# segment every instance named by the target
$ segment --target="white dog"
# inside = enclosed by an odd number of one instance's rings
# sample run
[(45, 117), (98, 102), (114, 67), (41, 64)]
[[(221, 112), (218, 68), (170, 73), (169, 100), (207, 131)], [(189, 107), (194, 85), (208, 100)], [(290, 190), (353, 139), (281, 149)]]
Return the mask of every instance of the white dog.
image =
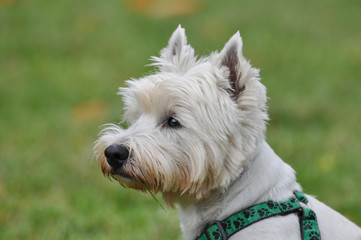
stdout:
[(301, 186), (296, 182), (294, 170), (277, 156), (265, 141), (266, 122), (268, 119), (266, 103), (266, 89), (260, 82), (258, 69), (252, 68), (249, 62), (242, 56), (242, 40), (238, 32), (227, 42), (223, 50), (198, 59), (194, 54), (194, 49), (187, 43), (184, 29), (179, 26), (170, 38), (168, 46), (161, 51), (160, 57), (153, 57), (153, 65), (159, 68), (158, 72), (143, 78), (127, 81), (128, 87), (120, 89), (125, 105), (124, 120), (131, 125), (126, 131), (115, 125), (108, 125), (102, 132), (94, 148), (104, 174), (113, 177), (124, 186), (144, 191), (161, 192), (164, 200), (169, 205), (176, 205), (180, 213), (181, 228), (185, 239), (285, 239), (334, 239), (361, 240), (361, 229), (341, 215), (309, 195), (303, 195)]

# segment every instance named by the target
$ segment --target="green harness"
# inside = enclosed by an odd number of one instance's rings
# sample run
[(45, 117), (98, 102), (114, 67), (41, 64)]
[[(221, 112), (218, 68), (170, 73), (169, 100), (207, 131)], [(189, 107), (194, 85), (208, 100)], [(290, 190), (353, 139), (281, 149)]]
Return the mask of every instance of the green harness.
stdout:
[(198, 240), (226, 240), (234, 234), (256, 222), (274, 216), (283, 216), (291, 213), (295, 213), (299, 216), (302, 240), (319, 240), (321, 239), (317, 221), (316, 215), (310, 208), (301, 206), (301, 202), (308, 205), (308, 200), (304, 194), (295, 191), (294, 196), (287, 200), (279, 203), (271, 201), (264, 202), (240, 211), (221, 221), (217, 221), (213, 222), (207, 226), (200, 236), (195, 239)]

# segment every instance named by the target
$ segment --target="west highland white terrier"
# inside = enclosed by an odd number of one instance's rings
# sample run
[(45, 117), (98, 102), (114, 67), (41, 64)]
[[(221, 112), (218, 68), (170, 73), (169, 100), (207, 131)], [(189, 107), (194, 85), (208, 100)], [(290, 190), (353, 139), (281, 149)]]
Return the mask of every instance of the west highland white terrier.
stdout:
[(297, 183), (294, 170), (277, 156), (265, 140), (266, 123), (268, 119), (266, 101), (266, 88), (261, 84), (258, 69), (252, 67), (242, 54), (242, 40), (238, 31), (227, 43), (221, 52), (213, 52), (207, 57), (197, 58), (192, 47), (187, 44), (185, 30), (179, 26), (171, 37), (167, 47), (162, 50), (159, 57), (152, 57), (152, 65), (158, 67), (159, 71), (146, 77), (127, 81), (128, 87), (119, 89), (125, 105), (124, 119), (130, 126), (126, 129), (110, 124), (105, 127), (95, 145), (94, 150), (104, 174), (113, 177), (123, 186), (143, 191), (160, 192), (166, 204), (171, 206), (176, 205), (179, 211), (182, 232), (184, 239), (275, 239), (279, 240), (304, 239), (334, 239), (361, 240), (361, 229), (340, 214), (309, 195), (303, 194), (301, 186)]

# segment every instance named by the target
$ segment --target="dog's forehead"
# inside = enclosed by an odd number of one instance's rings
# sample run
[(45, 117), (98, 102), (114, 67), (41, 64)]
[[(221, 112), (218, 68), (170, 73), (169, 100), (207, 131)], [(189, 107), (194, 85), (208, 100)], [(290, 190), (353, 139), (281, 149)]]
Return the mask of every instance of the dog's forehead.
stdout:
[(144, 112), (152, 112), (163, 107), (174, 105), (180, 105), (180, 102), (184, 107), (191, 106), (193, 104), (197, 104), (201, 101), (205, 101), (205, 93), (209, 94), (210, 90), (214, 91), (215, 83), (212, 81), (199, 74), (195, 77), (194, 75), (190, 76), (184, 75), (185, 76), (174, 74), (164, 74), (160, 73), (136, 80), (131, 86), (129, 90), (142, 108)]

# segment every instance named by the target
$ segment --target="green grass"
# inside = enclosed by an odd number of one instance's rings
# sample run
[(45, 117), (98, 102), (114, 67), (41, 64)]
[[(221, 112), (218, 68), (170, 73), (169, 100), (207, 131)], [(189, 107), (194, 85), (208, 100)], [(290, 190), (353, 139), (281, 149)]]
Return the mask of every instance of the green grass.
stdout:
[(244, 42), (244, 53), (254, 66), (261, 68), (263, 83), (268, 87), (270, 120), (267, 136), (269, 143), (281, 157), (295, 168), (299, 180), (306, 192), (314, 194), (361, 226), (361, 110), (361, 67), (361, 32), (359, 28), (361, 21), (361, 2), (352, 0), (290, 1), (206, 1), (204, 7), (196, 14), (165, 19), (150, 18), (130, 11), (123, 1), (68, 0), (60, 1), (4, 1), (0, 2), (0, 239), (182, 239), (175, 209), (165, 213), (150, 195), (123, 188), (103, 177), (96, 163), (92, 164), (90, 151), (101, 125), (110, 122), (118, 122), (122, 105), (121, 100), (115, 93), (124, 80), (141, 76), (152, 69), (144, 66), (151, 55), (157, 55), (179, 23), (186, 28), (189, 40), (199, 54), (207, 54), (210, 50), (221, 49), (230, 36), (239, 29)]

